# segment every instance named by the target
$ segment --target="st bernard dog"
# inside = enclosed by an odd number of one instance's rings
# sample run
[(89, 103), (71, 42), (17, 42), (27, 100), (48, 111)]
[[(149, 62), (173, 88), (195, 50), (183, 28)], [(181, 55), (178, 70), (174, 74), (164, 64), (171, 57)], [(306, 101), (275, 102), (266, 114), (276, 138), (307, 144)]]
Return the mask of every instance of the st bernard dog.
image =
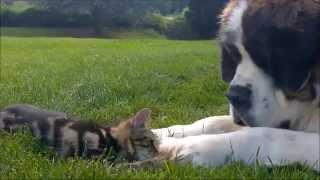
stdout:
[(159, 151), (170, 159), (174, 159), (183, 162), (212, 167), (222, 165), (230, 161), (242, 161), (249, 165), (258, 161), (262, 164), (269, 167), (287, 165), (299, 163), (320, 171), (319, 157), (320, 133), (320, 1), (316, 0), (231, 0), (224, 10), (221, 16), (221, 25), (220, 38), (222, 61), (221, 66), (223, 80), (229, 84), (229, 90), (227, 96), (230, 102), (230, 115), (205, 118), (189, 125), (180, 125), (153, 130), (160, 138)]

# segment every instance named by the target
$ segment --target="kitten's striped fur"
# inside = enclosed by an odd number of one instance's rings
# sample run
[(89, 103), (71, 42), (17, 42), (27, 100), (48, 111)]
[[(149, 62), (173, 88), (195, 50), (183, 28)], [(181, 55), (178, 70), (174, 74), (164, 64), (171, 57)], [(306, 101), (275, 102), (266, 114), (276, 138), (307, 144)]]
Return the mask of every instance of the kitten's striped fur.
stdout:
[(5, 107), (3, 111), (0, 112), (0, 129), (3, 129), (9, 132), (13, 132), (18, 128), (22, 126), (29, 127), (32, 133), (35, 137), (40, 139), (42, 143), (54, 149), (57, 153), (63, 157), (75, 156), (92, 157), (107, 155), (113, 159), (120, 156), (130, 161), (147, 159), (154, 156), (157, 152), (157, 151), (153, 144), (155, 139), (151, 131), (146, 128), (145, 123), (149, 118), (151, 111), (148, 109), (143, 109), (130, 119), (122, 122), (115, 126), (103, 126), (93, 122), (79, 120), (68, 116), (64, 113), (45, 110), (31, 105), (22, 104)]

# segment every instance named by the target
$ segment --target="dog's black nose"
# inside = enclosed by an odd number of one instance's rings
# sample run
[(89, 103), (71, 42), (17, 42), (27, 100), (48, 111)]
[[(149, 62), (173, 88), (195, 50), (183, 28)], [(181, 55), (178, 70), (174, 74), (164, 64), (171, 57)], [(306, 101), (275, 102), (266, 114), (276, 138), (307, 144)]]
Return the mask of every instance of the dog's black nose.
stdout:
[(251, 100), (252, 92), (250, 88), (248, 87), (240, 86), (236, 85), (234, 86), (230, 86), (229, 92), (226, 95), (233, 107), (241, 111), (248, 110), (251, 106)]

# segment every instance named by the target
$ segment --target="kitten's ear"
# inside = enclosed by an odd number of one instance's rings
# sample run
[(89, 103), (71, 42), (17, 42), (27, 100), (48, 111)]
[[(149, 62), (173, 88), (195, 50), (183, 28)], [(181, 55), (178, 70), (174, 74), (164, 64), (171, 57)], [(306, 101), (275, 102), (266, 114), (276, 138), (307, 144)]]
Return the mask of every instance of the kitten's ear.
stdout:
[(146, 122), (150, 119), (151, 111), (150, 109), (146, 108), (143, 109), (136, 113), (134, 117), (130, 120), (131, 126), (131, 127), (135, 129), (136, 128), (145, 128)]

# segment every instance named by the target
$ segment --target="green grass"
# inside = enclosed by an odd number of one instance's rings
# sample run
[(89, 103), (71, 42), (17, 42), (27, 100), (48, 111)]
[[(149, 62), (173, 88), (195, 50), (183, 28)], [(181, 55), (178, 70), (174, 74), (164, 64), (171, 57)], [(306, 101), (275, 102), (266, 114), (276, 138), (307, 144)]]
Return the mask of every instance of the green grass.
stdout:
[[(128, 40), (110, 39), (35, 38), (25, 38), (1, 37), (1, 58), (0, 109), (8, 104), (21, 103), (31, 103), (42, 107), (65, 112), (85, 119), (103, 122), (108, 122), (115, 119), (126, 118), (141, 108), (149, 107), (153, 110), (151, 126), (155, 128), (178, 124), (190, 123), (198, 119), (212, 115), (221, 115), (227, 113), (227, 102), (224, 96), (226, 85), (220, 80), (219, 69), (219, 51), (216, 44), (211, 41), (177, 41), (142, 39), (132, 39)], [(302, 167), (289, 167), (269, 169), (258, 166), (248, 167), (238, 163), (228, 165), (214, 169), (208, 169), (199, 167), (181, 166), (170, 164), (162, 169), (152, 170), (133, 170), (122, 168), (106, 167), (96, 161), (87, 161), (79, 159), (60, 160), (54, 158), (27, 134), (18, 134), (11, 136), (0, 133), (0, 179), (45, 179), (50, 178), (59, 179), (63, 178), (68, 179), (134, 178), (139, 179), (146, 178), (151, 179), (155, 178), (164, 179), (196, 178), (201, 179), (217, 178), (224, 179), (266, 178), (279, 179), (283, 178), (294, 179), (318, 179), (318, 175), (309, 169)]]

